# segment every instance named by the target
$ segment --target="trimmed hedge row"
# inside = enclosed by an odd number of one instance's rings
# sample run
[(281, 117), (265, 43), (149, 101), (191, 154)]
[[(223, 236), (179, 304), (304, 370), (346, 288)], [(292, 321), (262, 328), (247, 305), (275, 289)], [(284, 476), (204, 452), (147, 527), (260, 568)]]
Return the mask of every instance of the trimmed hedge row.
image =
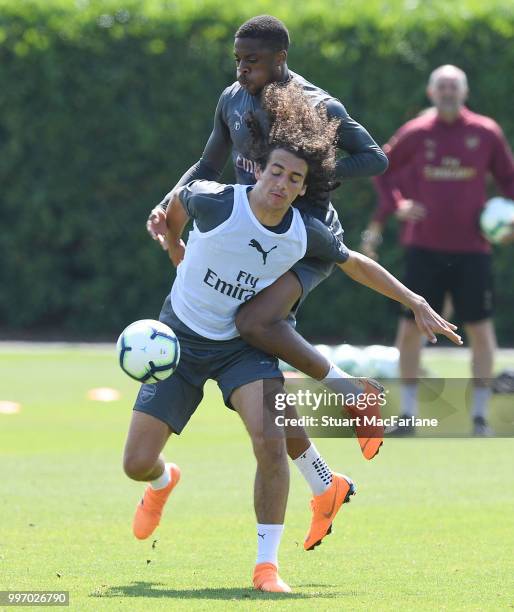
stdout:
[[(234, 79), (231, 37), (239, 24), (253, 14), (272, 12), (286, 21), (292, 35), (289, 66), (340, 98), (353, 116), (366, 125), (379, 142), (384, 142), (394, 130), (426, 105), (424, 90), (429, 71), (441, 63), (455, 63), (467, 71), (471, 89), (470, 107), (497, 119), (513, 142), (512, 92), (514, 15), (510, 1), (435, 3), (369, 1), (363, 10), (357, 2), (281, 3), (280, 11), (267, 1), (254, 2), (250, 10), (214, 2), (46, 0), (40, 1), (0, 0), (0, 245), (0, 328), (12, 335), (30, 332), (72, 334), (86, 337), (113, 336), (132, 319), (156, 316), (174, 275), (166, 257), (146, 235), (145, 222), (148, 211), (199, 156), (210, 131), (213, 113), (220, 91)], [(356, 343), (392, 341), (396, 322), (395, 307), (337, 273), (310, 297), (301, 313), (300, 330), (312, 337)], [(335, 198), (350, 246), (355, 246), (374, 206), (375, 196), (369, 180), (344, 183)], [(497, 326), (502, 344), (514, 343), (510, 314), (514, 309), (513, 250), (505, 248), (496, 253), (498, 296)], [(383, 263), (401, 275), (401, 257), (391, 223), (383, 249)]]

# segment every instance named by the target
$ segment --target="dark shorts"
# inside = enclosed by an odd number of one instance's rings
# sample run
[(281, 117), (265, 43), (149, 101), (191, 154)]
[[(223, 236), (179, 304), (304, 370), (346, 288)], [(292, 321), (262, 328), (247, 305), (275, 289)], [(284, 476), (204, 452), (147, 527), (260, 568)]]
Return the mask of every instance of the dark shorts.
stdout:
[(179, 339), (181, 354), (180, 361), (175, 373), (165, 380), (155, 384), (142, 384), (133, 409), (151, 415), (168, 424), (175, 433), (180, 434), (200, 403), (203, 397), (203, 387), (208, 379), (215, 380), (222, 393), (226, 406), (232, 409), (230, 398), (234, 390), (253, 381), (275, 378), (283, 379), (277, 359), (249, 345), (239, 338), (226, 341), (214, 341), (202, 337), (182, 323), (172, 311), (169, 295), (164, 303), (159, 319), (171, 327)]
[[(462, 322), (467, 323), (477, 322), (491, 317), (493, 312), (493, 283), (491, 255), (480, 253), (448, 253), (413, 247), (406, 249), (406, 265), (405, 284), (408, 288), (424, 297), (433, 309), (440, 313), (442, 309), (445, 295), (450, 293), (456, 318)], [(411, 310), (404, 310), (403, 315), (410, 318), (414, 318)]]
[[(296, 312), (300, 306), (317, 286), (331, 275), (335, 268), (334, 263), (314, 258), (303, 258), (294, 265), (291, 269), (298, 278), (302, 288), (302, 295), (298, 303), (295, 305), (294, 312)], [(335, 236), (342, 236), (343, 232), (338, 216), (337, 212), (330, 202), (328, 208), (329, 209), (310, 206), (298, 206), (299, 210), (304, 210), (324, 223)]]

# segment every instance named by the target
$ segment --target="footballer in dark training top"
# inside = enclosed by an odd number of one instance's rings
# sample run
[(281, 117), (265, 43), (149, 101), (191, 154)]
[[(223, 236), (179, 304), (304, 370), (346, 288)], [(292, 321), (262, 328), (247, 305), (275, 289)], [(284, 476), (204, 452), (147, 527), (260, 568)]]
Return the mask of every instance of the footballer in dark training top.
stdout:
[[(251, 159), (249, 148), (251, 140), (245, 118), (249, 112), (260, 113), (260, 94), (252, 95), (247, 88), (245, 78), (241, 78), (225, 89), (221, 95), (216, 108), (213, 130), (199, 161), (188, 170), (179, 181), (179, 186), (196, 179), (218, 180), (231, 151), (237, 182), (241, 184), (255, 184), (255, 161)], [(382, 173), (387, 168), (387, 159), (385, 155), (364, 127), (352, 119), (341, 102), (294, 72), (287, 70), (285, 81), (293, 80), (300, 85), (314, 107), (323, 102), (327, 109), (328, 116), (340, 119), (338, 134), (338, 148), (350, 155), (338, 159), (336, 167), (336, 179), (345, 179), (371, 176)], [(293, 204), (298, 208), (316, 209), (313, 213), (320, 217), (319, 207), (327, 208), (329, 204), (328, 191), (325, 199), (307, 203), (303, 197)], [(266, 120), (262, 113), (262, 121)]]

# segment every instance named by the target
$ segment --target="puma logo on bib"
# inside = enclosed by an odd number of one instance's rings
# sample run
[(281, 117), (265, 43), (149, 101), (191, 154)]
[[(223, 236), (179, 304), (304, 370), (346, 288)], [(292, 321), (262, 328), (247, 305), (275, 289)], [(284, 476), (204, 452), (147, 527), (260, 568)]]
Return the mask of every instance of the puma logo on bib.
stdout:
[(259, 252), (260, 252), (263, 258), (263, 263), (265, 266), (267, 258), (267, 257), (269, 253), (273, 250), (277, 248), (277, 246), (273, 246), (270, 250), (266, 251), (263, 248), (259, 242), (255, 239), (251, 239), (248, 245), (254, 248)]

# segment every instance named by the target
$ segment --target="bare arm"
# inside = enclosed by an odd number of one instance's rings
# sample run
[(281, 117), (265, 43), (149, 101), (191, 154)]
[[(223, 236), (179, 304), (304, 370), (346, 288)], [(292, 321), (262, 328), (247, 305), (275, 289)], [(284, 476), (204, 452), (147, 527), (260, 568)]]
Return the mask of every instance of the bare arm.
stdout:
[(174, 189), (170, 195), (168, 206), (166, 212), (166, 224), (167, 230), (166, 237), (169, 256), (173, 264), (176, 266), (182, 261), (184, 255), (185, 245), (181, 237), (184, 229), (190, 217), (187, 214), (178, 195), (178, 189)]
[(384, 268), (371, 259), (360, 253), (350, 250), (350, 257), (345, 263), (337, 264), (350, 278), (388, 297), (401, 303), (413, 311), (417, 325), (422, 333), (433, 343), (437, 342), (436, 334), (442, 334), (456, 344), (461, 345), (462, 341), (460, 336), (455, 333), (457, 327), (445, 320), (433, 310), (422, 296), (416, 294), (410, 290)]

